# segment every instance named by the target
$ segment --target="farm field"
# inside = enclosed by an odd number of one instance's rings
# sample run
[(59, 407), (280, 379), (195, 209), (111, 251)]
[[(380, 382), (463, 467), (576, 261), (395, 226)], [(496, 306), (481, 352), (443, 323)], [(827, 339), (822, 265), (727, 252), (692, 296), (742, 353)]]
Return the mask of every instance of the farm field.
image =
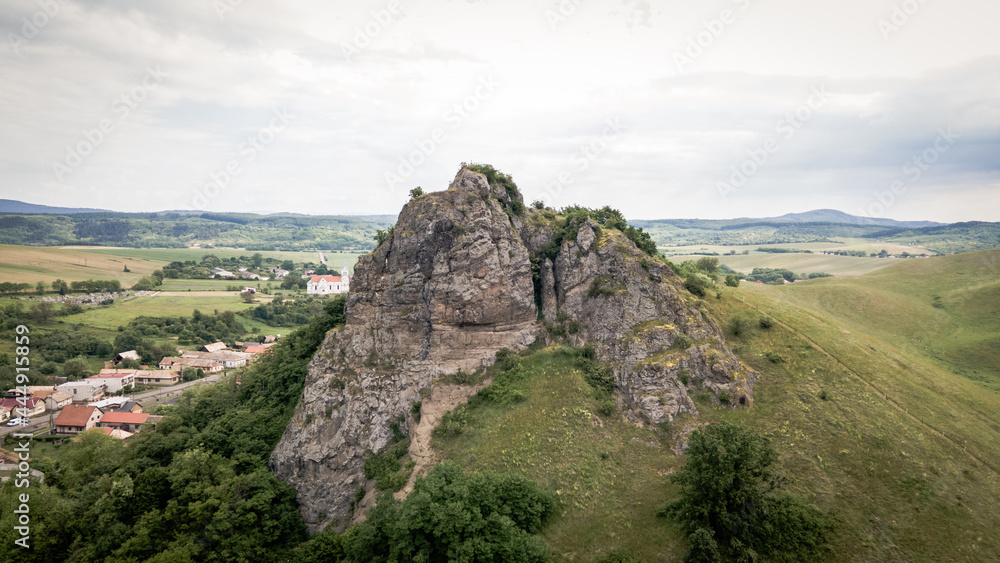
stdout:
[[(70, 317), (71, 322), (93, 327), (116, 330), (118, 326), (123, 326), (136, 317), (141, 316), (191, 316), (195, 309), (208, 313), (215, 311), (231, 311), (238, 312), (270, 301), (273, 296), (258, 294), (255, 304), (244, 303), (236, 292), (225, 293), (214, 291), (171, 292), (164, 291), (152, 296), (140, 297), (106, 307), (91, 308), (80, 314)], [(239, 317), (240, 321), (248, 328), (255, 326), (269, 334), (277, 329)]]
[(738, 255), (747, 250), (752, 253), (759, 247), (792, 249), (797, 250), (822, 251), (853, 250), (859, 250), (869, 253), (877, 253), (884, 249), (890, 254), (899, 254), (906, 252), (913, 254), (922, 254), (934, 255), (933, 251), (918, 246), (887, 242), (872, 241), (868, 239), (852, 238), (838, 238), (831, 242), (785, 243), (771, 244), (739, 245), (701, 245), (679, 246), (660, 246), (660, 250), (668, 255), (673, 254), (687, 254), (693, 252), (725, 254), (734, 250)]
[[(223, 248), (203, 249), (194, 248), (186, 249), (153, 248), (145, 249), (70, 246), (51, 247), (0, 245), (0, 281), (35, 283), (41, 281), (50, 283), (58, 278), (68, 282), (92, 279), (118, 279), (126, 289), (142, 278), (172, 261), (200, 260), (206, 254), (214, 254), (221, 258), (252, 256), (255, 252), (242, 249)], [(306, 262), (319, 263), (319, 255), (315, 252), (260, 251), (263, 256), (300, 263)], [(360, 254), (352, 253), (324, 253), (329, 268), (338, 272), (342, 264), (346, 263), (351, 273)], [(197, 289), (197, 285), (182, 285), (169, 289)], [(212, 282), (212, 280), (175, 280), (183, 282), (199, 281)], [(229, 280), (230, 285), (241, 283), (241, 280)], [(124, 272), (126, 266), (130, 271)]]
[[(135, 260), (141, 259), (158, 261), (165, 264), (174, 261), (199, 261), (207, 254), (212, 254), (221, 258), (248, 256), (259, 253), (266, 258), (273, 258), (279, 260), (290, 260), (297, 263), (319, 263), (319, 252), (291, 251), (255, 251), (238, 248), (158, 248), (138, 249), (119, 247), (59, 247), (62, 248), (80, 250), (88, 253), (118, 256)], [(342, 263), (347, 262), (349, 268), (353, 271), (353, 267), (358, 258), (359, 253), (323, 252), (329, 267), (335, 266), (338, 271)]]
[[(888, 258), (866, 258), (846, 256), (794, 253), (752, 253), (748, 255), (730, 255), (718, 256), (719, 263), (730, 267), (739, 272), (749, 273), (755, 268), (785, 268), (798, 274), (805, 273), (823, 272), (839, 276), (855, 276), (869, 273), (902, 261), (916, 259)], [(688, 260), (696, 260), (702, 257), (698, 255), (669, 256), (674, 263)]]
[[(149, 274), (168, 262), (144, 259), (134, 260), (122, 255), (90, 252), (81, 248), (0, 245), (0, 281), (35, 283), (39, 281), (50, 283), (58, 278), (68, 282), (92, 279), (110, 279), (119, 280), (124, 287), (129, 287), (142, 277)], [(131, 271), (123, 272), (126, 264)]]

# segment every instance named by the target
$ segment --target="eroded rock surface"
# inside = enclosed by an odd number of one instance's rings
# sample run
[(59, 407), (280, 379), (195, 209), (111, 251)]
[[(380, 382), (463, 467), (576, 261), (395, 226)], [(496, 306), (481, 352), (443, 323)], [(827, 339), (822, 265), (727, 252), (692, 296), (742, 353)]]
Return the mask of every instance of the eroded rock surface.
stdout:
[(726, 347), (715, 324), (697, 306), (670, 268), (640, 252), (622, 233), (586, 220), (555, 248), (557, 223), (543, 218), (545, 211), (530, 210), (522, 221), (520, 195), (488, 183), (485, 176), (463, 168), (447, 190), (415, 197), (403, 208), (389, 238), (357, 264), (346, 304), (346, 326), (330, 332), (309, 366), (304, 392), (292, 419), (270, 460), (275, 474), (295, 487), (304, 517), (312, 530), (346, 525), (358, 485), (366, 486), (363, 469), (366, 451), (380, 452), (391, 442), (393, 423), (409, 436), (412, 424), (411, 405), (443, 374), (474, 371), (492, 363), (499, 348), (522, 350), (551, 327), (562, 326), (575, 346), (593, 345), (598, 359), (611, 367), (627, 414), (636, 423), (654, 425), (683, 413), (698, 414), (689, 394), (697, 387), (736, 406), (750, 406), (755, 375), (740, 364)]

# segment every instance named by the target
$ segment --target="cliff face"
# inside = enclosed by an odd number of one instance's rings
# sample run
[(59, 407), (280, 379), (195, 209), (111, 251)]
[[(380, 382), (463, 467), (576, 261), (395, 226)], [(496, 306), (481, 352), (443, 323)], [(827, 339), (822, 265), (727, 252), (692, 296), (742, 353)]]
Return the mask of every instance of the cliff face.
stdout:
[(329, 334), (309, 366), (304, 392), (292, 419), (270, 460), (275, 475), (295, 486), (305, 519), (312, 529), (344, 523), (358, 485), (364, 484), (364, 451), (380, 451), (391, 441), (394, 421), (408, 434), (411, 405), (438, 375), (464, 370), (468, 373), (491, 363), (499, 348), (521, 349), (533, 342), (537, 331), (530, 258), (505, 210), (512, 204), (505, 190), (492, 188), (482, 175), (463, 170), (447, 191), (421, 196), (409, 202), (401, 212), (390, 239), (357, 263), (346, 305), (346, 326)]
[(623, 401), (631, 407), (627, 415), (635, 421), (655, 424), (683, 412), (698, 413), (686, 390), (695, 382), (738, 405), (751, 405), (754, 374), (742, 367), (725, 346), (715, 325), (681, 296), (680, 281), (668, 267), (644, 255), (621, 233), (586, 221), (552, 253), (555, 225), (531, 214), (525, 226), (514, 210), (522, 206), (520, 195), (488, 183), (485, 176), (463, 168), (447, 190), (416, 197), (405, 205), (389, 238), (357, 264), (346, 306), (346, 326), (329, 334), (309, 366), (305, 389), (294, 415), (270, 461), (275, 475), (295, 486), (305, 519), (313, 530), (346, 524), (357, 486), (365, 484), (363, 470), (365, 450), (380, 451), (391, 441), (394, 422), (408, 435), (412, 422), (410, 406), (440, 375), (489, 366), (500, 348), (523, 349), (554, 324), (567, 328), (574, 345), (594, 345), (598, 359), (611, 366)]

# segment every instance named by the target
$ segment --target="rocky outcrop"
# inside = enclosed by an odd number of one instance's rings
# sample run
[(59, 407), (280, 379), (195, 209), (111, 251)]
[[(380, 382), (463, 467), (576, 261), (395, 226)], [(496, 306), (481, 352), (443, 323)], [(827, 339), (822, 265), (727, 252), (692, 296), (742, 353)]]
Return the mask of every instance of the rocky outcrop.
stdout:
[(475, 370), (492, 363), (498, 348), (522, 349), (534, 341), (537, 328), (530, 258), (508, 213), (512, 201), (504, 189), (491, 187), (483, 176), (463, 169), (447, 191), (418, 196), (403, 208), (388, 240), (358, 262), (346, 304), (346, 326), (330, 332), (309, 366), (304, 392), (291, 421), (270, 460), (275, 474), (295, 487), (304, 517), (312, 529), (345, 523), (357, 487), (364, 484), (363, 468), (365, 451), (379, 452), (391, 441), (393, 422), (408, 433), (410, 407), (440, 374)]
[(738, 406), (752, 404), (754, 374), (741, 365), (724, 345), (717, 327), (698, 307), (669, 267), (643, 254), (622, 233), (587, 220), (569, 225), (548, 211), (531, 210), (522, 223), (520, 194), (489, 183), (484, 175), (463, 168), (446, 191), (417, 196), (405, 205), (387, 239), (357, 263), (346, 305), (346, 326), (330, 332), (309, 366), (304, 393), (271, 461), (272, 471), (295, 487), (305, 520), (313, 530), (347, 523), (357, 487), (365, 484), (363, 468), (366, 451), (380, 452), (392, 440), (394, 424), (410, 435), (411, 405), (443, 374), (480, 369), (492, 363), (499, 348), (523, 349), (548, 329), (560, 327), (575, 346), (593, 345), (598, 359), (611, 367), (628, 416), (638, 423), (656, 424), (682, 413), (698, 413), (688, 391), (696, 387)]
[(552, 280), (559, 322), (576, 330), (569, 330), (574, 345), (594, 345), (597, 359), (613, 368), (617, 389), (631, 408), (627, 413), (633, 420), (653, 424), (672, 419), (681, 413), (698, 414), (688, 391), (701, 387), (719, 400), (741, 406), (751, 406), (756, 376), (736, 359), (727, 347), (718, 328), (682, 287), (680, 280), (667, 266), (645, 255), (617, 230), (603, 229), (589, 220), (580, 226), (574, 240), (563, 241), (550, 272), (540, 272), (543, 283)]

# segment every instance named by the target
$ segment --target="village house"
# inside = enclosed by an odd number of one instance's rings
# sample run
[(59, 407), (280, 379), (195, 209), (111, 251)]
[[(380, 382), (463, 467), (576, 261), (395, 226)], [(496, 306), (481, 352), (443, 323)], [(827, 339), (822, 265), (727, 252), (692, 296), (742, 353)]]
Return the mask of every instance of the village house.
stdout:
[(91, 406), (70, 405), (64, 408), (55, 422), (55, 434), (74, 435), (89, 429), (94, 428), (101, 419), (104, 413), (100, 408)]
[(221, 268), (213, 268), (211, 271), (211, 277), (216, 277), (217, 276), (223, 278), (234, 278), (236, 277), (233, 273)]
[(23, 409), (27, 409), (27, 416), (29, 417), (44, 413), (46, 408), (44, 401), (33, 398), (8, 398), (0, 401), (0, 408), (6, 409), (10, 413), (9, 418), (16, 418), (25, 414)]
[(130, 432), (135, 433), (139, 431), (141, 426), (145, 423), (150, 415), (146, 413), (118, 412), (108, 412), (103, 415), (98, 423), (98, 427), (111, 428), (118, 428)]
[(131, 401), (128, 397), (111, 397), (98, 401), (89, 403), (87, 406), (92, 406), (100, 408), (105, 412), (108, 412), (112, 410), (116, 410), (124, 404)]
[(114, 410), (118, 412), (143, 413), (143, 408), (139, 403), (132, 401), (128, 401), (120, 406)]
[(267, 351), (268, 347), (259, 345), (251, 345), (246, 348), (244, 352), (251, 354), (259, 354)]
[(33, 397), (37, 393), (42, 391), (53, 390), (55, 387), (51, 385), (45, 385), (41, 386), (24, 386), (12, 388), (7, 390), (4, 395), (4, 398), (15, 398), (23, 396)]
[(348, 273), (348, 268), (345, 262), (342, 267), (340, 276), (328, 275), (312, 275), (307, 283), (307, 294), (319, 294), (317, 295), (347, 293), (349, 290), (350, 277)]
[(105, 395), (106, 389), (105, 384), (95, 381), (81, 380), (83, 381), (74, 381), (61, 384), (55, 388), (71, 395), (74, 403), (87, 403), (103, 399)]
[(68, 405), (72, 404), (73, 396), (63, 391), (52, 388), (35, 392), (32, 396), (44, 402), (48, 411), (54, 411), (59, 410)]
[(99, 374), (87, 377), (84, 381), (96, 382), (105, 384), (106, 393), (116, 393), (123, 389), (134, 388), (134, 377), (137, 370), (111, 369), (101, 369)]
[(214, 352), (199, 352), (195, 351), (189, 352), (182, 352), (182, 358), (195, 359), (202, 359), (218, 361), (222, 362), (226, 369), (233, 369), (244, 366), (248, 361), (252, 359), (253, 355), (248, 353), (226, 350)]
[(165, 386), (176, 385), (179, 381), (180, 377), (179, 373), (168, 370), (138, 370), (135, 376), (137, 383), (142, 385)]
[(227, 347), (225, 343), (221, 342), (215, 342), (215, 343), (203, 345), (201, 350), (205, 352), (216, 352), (221, 350), (225, 350)]
[(211, 360), (194, 358), (170, 357), (164, 357), (160, 362), (158, 367), (161, 369), (167, 369), (180, 373), (187, 367), (202, 369), (204, 373), (209, 374), (221, 372), (225, 369), (223, 362), (215, 360)]
[(122, 352), (118, 354), (114, 357), (112, 361), (114, 365), (118, 365), (122, 363), (125, 359), (132, 360), (139, 362), (142, 360), (136, 350), (129, 350), (131, 351)]
[(287, 276), (290, 272), (287, 270), (278, 267), (270, 268), (270, 270), (276, 280), (280, 280)]

